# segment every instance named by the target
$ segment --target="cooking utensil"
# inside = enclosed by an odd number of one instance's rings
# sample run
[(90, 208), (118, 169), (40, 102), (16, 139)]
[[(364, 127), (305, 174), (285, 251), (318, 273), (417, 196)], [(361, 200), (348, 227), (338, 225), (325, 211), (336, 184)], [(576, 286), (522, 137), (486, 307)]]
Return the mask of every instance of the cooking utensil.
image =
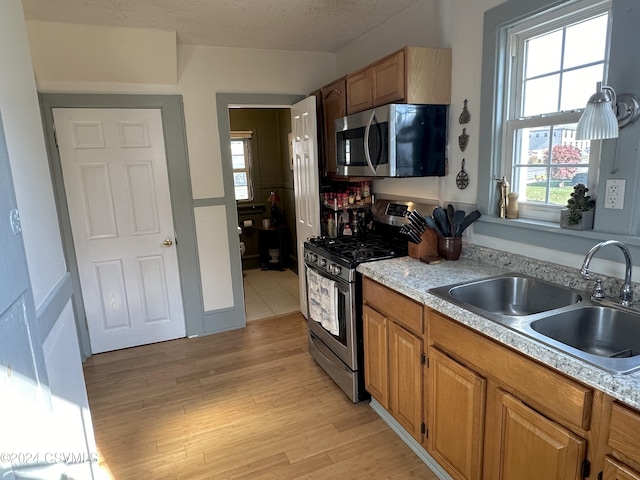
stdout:
[(461, 235), (464, 230), (476, 220), (481, 217), (481, 213), (477, 210), (475, 210), (465, 217), (462, 223), (459, 228), (459, 235)]
[(453, 219), (453, 226), (452, 228), (453, 232), (453, 236), (460, 236), (461, 234), (460, 228), (465, 218), (465, 211), (459, 210), (458, 210), (454, 212)]
[(443, 236), (443, 234), (441, 230), (437, 224), (436, 223), (433, 217), (429, 216), (427, 216), (426, 218), (425, 216), (425, 221), (428, 227), (434, 230), (439, 236)]
[(420, 244), (422, 240), (421, 235), (410, 229), (407, 235), (412, 243), (419, 244)]
[(427, 226), (423, 216), (416, 210), (412, 210), (407, 216), (411, 224), (418, 233), (421, 234), (423, 233)]
[(425, 227), (427, 226), (425, 220), (424, 216), (417, 210), (412, 210), (409, 214), (409, 218), (413, 218), (418, 221), (421, 225)]
[(449, 225), (447, 215), (444, 210), (440, 207), (436, 207), (433, 212), (433, 216), (435, 221), (443, 235), (444, 236), (450, 236)]
[(464, 168), (465, 164), (465, 160), (463, 157), (461, 164), (461, 171), (457, 173), (456, 180), (456, 186), (460, 189), (466, 189), (469, 183), (469, 177), (467, 173)]
[(416, 231), (411, 225), (403, 225), (400, 229), (400, 233), (404, 235), (413, 243), (418, 244), (422, 241), (421, 234)]
[(449, 226), (450, 232), (452, 236), (454, 235), (453, 216), (455, 212), (455, 211), (454, 207), (450, 204), (448, 204), (447, 209), (447, 217), (449, 222)]

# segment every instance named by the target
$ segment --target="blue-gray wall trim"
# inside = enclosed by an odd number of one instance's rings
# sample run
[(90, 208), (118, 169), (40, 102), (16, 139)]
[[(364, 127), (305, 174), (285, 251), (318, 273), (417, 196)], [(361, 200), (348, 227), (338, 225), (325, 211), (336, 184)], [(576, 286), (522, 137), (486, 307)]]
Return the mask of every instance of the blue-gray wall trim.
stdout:
[[(640, 135), (640, 122), (621, 131), (620, 138), (603, 142), (596, 202), (595, 230), (578, 233), (556, 227), (541, 227), (534, 222), (513, 222), (497, 218), (497, 205), (498, 193), (494, 176), (510, 175), (508, 171), (503, 173), (495, 160), (501, 156), (501, 142), (495, 138), (494, 132), (501, 129), (500, 118), (504, 105), (498, 93), (503, 84), (505, 66), (499, 58), (500, 47), (506, 43), (506, 27), (525, 17), (573, 3), (577, 0), (510, 0), (486, 12), (484, 17), (483, 64), (481, 83), (480, 133), (478, 172), (485, 172), (479, 177), (477, 198), (478, 208), (484, 215), (473, 231), (494, 237), (579, 254), (586, 254), (589, 248), (599, 241), (614, 238), (623, 241), (637, 251), (640, 229), (640, 190), (634, 187), (640, 184), (639, 152), (637, 139)], [(635, 39), (636, 26), (640, 21), (640, 7), (635, 0), (612, 0), (612, 18), (613, 24), (608, 82), (620, 91), (640, 94), (640, 63), (635, 60), (636, 52), (628, 47)], [(624, 178), (628, 180), (624, 210), (604, 210), (605, 182), (606, 178)], [(613, 156), (617, 157), (618, 173), (614, 175), (610, 173)], [(640, 252), (634, 254), (635, 263), (640, 262)], [(612, 260), (620, 261), (613, 255)]]
[(37, 310), (36, 315), (37, 321), (39, 325), (39, 332), (42, 343), (46, 339), (68, 303), (71, 299), (74, 291), (70, 273), (66, 272), (50, 293), (48, 295)]
[[(514, 220), (507, 220), (495, 217), (483, 216), (473, 225), (473, 232), (480, 234), (530, 245), (533, 245), (559, 251), (569, 251), (568, 243), (572, 253), (584, 255), (595, 245), (600, 242), (611, 239), (615, 239), (624, 243), (629, 247), (634, 265), (640, 265), (640, 237), (597, 232), (592, 230), (582, 231), (565, 229), (543, 222), (530, 222)], [(598, 253), (597, 257), (621, 263), (624, 259), (618, 249), (603, 249)], [(519, 253), (526, 255), (526, 248), (522, 248)], [(577, 269), (581, 265), (575, 265)]]
[(53, 125), (53, 108), (143, 108), (160, 109), (162, 117), (173, 217), (177, 240), (177, 251), (183, 303), (185, 313), (186, 331), (188, 336), (196, 335), (204, 331), (204, 311), (200, 275), (200, 270), (195, 233), (195, 224), (187, 150), (182, 99), (181, 95), (75, 94), (58, 94), (43, 93), (39, 94), (46, 143), (65, 254), (74, 289), (73, 303), (82, 357), (88, 357), (91, 353), (84, 306), (82, 299), (78, 272), (59, 155), (56, 146)]
[(193, 204), (194, 208), (200, 207), (213, 206), (217, 206), (226, 205), (226, 197), (219, 197), (215, 198), (194, 199)]

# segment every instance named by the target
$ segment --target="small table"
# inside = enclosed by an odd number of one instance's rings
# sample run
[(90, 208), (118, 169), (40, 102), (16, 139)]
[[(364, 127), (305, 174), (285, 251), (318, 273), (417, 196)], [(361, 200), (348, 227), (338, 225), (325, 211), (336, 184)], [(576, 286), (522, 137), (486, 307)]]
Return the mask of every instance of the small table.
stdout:
[(281, 226), (258, 227), (259, 241), (260, 265), (262, 270), (270, 270), (272, 269), (281, 271), (285, 270), (286, 254), (285, 241), (286, 225), (279, 225)]

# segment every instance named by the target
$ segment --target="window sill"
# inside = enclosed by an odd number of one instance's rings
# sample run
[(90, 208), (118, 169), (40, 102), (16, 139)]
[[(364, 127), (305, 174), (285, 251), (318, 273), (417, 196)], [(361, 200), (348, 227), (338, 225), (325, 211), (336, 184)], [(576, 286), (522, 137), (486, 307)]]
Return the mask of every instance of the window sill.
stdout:
[[(483, 215), (473, 226), (474, 233), (555, 250), (584, 255), (597, 243), (614, 238), (624, 243), (630, 248), (634, 264), (640, 264), (640, 237), (629, 236), (592, 230), (574, 230), (561, 228), (557, 223), (528, 219), (504, 219), (493, 216)], [(622, 258), (618, 249), (605, 249), (598, 253), (599, 258), (620, 262)]]

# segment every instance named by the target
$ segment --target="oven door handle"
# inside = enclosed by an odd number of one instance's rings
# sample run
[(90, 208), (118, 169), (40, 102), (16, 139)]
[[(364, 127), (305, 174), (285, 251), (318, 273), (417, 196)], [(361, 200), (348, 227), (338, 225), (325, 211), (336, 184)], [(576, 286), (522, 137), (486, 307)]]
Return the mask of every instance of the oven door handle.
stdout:
[(371, 130), (371, 126), (374, 120), (375, 116), (375, 110), (371, 112), (371, 116), (367, 124), (365, 129), (364, 148), (365, 159), (366, 159), (368, 165), (372, 171), (374, 175), (377, 175), (377, 171), (373, 165), (370, 152), (369, 143)]

